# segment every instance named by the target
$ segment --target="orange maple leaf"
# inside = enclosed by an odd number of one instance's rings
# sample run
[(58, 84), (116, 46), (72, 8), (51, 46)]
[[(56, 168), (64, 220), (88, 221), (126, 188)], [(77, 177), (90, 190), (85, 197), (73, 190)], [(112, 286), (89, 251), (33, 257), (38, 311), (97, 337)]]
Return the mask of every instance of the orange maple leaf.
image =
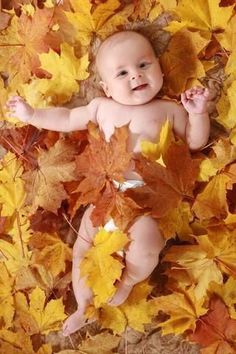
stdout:
[(104, 134), (101, 132), (96, 132), (90, 128), (89, 143), (82, 154), (76, 157), (77, 171), (78, 177), (81, 181), (76, 191), (79, 193), (78, 199), (76, 205), (76, 209), (81, 205), (93, 203), (95, 207), (92, 217), (96, 225), (103, 223), (110, 213), (115, 203), (116, 189), (112, 181), (124, 182), (124, 173), (127, 169), (129, 165), (131, 157), (131, 153), (127, 152), (128, 128), (125, 126), (118, 129), (116, 129), (109, 142), (105, 141)]
[[(210, 302), (209, 310), (207, 314), (201, 316), (197, 322), (195, 332), (190, 336), (190, 340), (197, 342), (204, 347), (208, 347), (212, 349), (212, 351), (206, 351), (206, 353), (226, 353), (231, 354), (235, 353), (236, 349), (235, 337), (236, 329), (236, 320), (232, 320), (229, 315), (228, 310), (222, 300), (217, 297), (213, 297)], [(204, 350), (201, 352), (204, 353)]]
[(149, 161), (141, 156), (136, 157), (136, 170), (142, 177), (145, 183), (144, 186), (129, 190), (125, 193), (134, 200), (140, 206), (148, 209), (154, 217), (160, 218), (167, 214), (171, 210), (177, 206), (182, 199), (187, 198), (192, 198), (192, 194), (198, 172), (199, 161), (192, 159), (187, 145), (182, 143), (172, 143), (168, 149), (164, 158), (164, 160), (166, 167), (164, 167), (158, 163)]

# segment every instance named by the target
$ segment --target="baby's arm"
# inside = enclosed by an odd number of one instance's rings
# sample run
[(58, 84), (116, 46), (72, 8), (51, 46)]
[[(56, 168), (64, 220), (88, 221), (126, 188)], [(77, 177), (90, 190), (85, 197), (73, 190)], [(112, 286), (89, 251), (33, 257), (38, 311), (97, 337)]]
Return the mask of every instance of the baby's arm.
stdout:
[(37, 127), (46, 129), (51, 130), (63, 132), (68, 132), (76, 130), (81, 130), (86, 129), (89, 121), (97, 123), (97, 110), (100, 103), (100, 98), (96, 98), (92, 100), (89, 104), (84, 106), (71, 109), (60, 107), (41, 109), (34, 109), (19, 96), (14, 96), (7, 101), (7, 106), (10, 110), (10, 116), (15, 117), (21, 120)]
[(207, 110), (207, 102), (209, 99), (209, 93), (208, 89), (197, 87), (198, 88), (193, 88), (187, 91), (181, 95), (181, 100), (185, 109), (180, 105), (174, 109), (174, 130), (176, 134), (185, 140), (188, 144), (191, 150), (197, 150), (203, 147), (207, 142), (209, 137), (210, 131), (210, 123), (209, 116)]

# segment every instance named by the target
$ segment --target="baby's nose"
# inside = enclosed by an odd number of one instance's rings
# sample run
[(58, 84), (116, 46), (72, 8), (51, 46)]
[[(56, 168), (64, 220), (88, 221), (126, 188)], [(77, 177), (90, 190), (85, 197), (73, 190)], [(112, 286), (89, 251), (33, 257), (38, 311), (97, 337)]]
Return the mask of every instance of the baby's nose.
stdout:
[(142, 77), (142, 73), (136, 73), (131, 75), (131, 80), (136, 80), (134, 79), (141, 78)]

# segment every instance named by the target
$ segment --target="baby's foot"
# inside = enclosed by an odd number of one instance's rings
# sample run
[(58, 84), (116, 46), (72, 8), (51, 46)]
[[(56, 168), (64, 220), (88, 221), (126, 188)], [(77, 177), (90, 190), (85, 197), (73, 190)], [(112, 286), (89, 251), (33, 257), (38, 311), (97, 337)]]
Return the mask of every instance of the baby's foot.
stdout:
[(94, 319), (86, 319), (84, 315), (84, 311), (83, 311), (80, 309), (75, 312), (67, 318), (63, 325), (62, 333), (64, 336), (68, 336), (73, 333), (77, 331), (88, 324), (96, 320)]
[(108, 304), (111, 306), (118, 306), (122, 304), (128, 297), (133, 287), (133, 285), (128, 285), (124, 283), (121, 281), (119, 284), (116, 292), (112, 299), (110, 300)]

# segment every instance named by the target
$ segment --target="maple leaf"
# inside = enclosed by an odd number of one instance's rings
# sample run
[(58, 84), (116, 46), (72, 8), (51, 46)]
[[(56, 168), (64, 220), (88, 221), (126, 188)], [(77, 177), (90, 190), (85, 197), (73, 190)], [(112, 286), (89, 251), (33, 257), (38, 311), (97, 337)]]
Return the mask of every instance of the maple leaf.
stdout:
[(214, 176), (217, 172), (221, 170), (227, 165), (234, 161), (236, 158), (236, 147), (230, 143), (231, 142), (227, 139), (220, 139), (216, 144), (212, 146), (212, 150), (214, 151), (214, 157), (208, 156), (210, 157), (202, 161), (200, 165), (199, 178), (200, 181), (208, 181), (210, 177)]
[(203, 306), (204, 300), (200, 300), (195, 297), (194, 291), (191, 287), (189, 290), (183, 292), (174, 292), (170, 295), (162, 296), (156, 298), (156, 310), (165, 312), (171, 317), (157, 326), (162, 328), (162, 334), (164, 335), (172, 333), (177, 334), (181, 334), (188, 330), (195, 330), (196, 324), (196, 320), (201, 316), (207, 312), (207, 309)]
[(98, 352), (98, 347), (99, 349), (99, 354), (110, 354), (118, 345), (121, 339), (120, 337), (112, 335), (107, 332), (103, 332), (94, 336), (87, 335), (88, 338), (85, 339), (79, 347), (79, 351), (82, 353), (87, 354), (97, 354)]
[[(197, 322), (195, 332), (190, 336), (190, 340), (194, 341), (200, 344), (204, 347), (210, 347), (212, 351), (208, 351), (213, 353), (213, 348), (215, 353), (224, 353), (231, 354), (235, 353), (236, 349), (235, 341), (236, 325), (236, 320), (230, 319), (227, 309), (224, 303), (218, 297), (213, 297), (210, 302), (209, 310), (207, 314), (201, 316)], [(207, 353), (207, 351), (204, 352)]]
[(126, 326), (128, 326), (142, 332), (144, 331), (144, 324), (150, 323), (153, 317), (157, 312), (155, 300), (146, 300), (147, 296), (151, 294), (152, 287), (145, 281), (135, 285), (130, 294), (128, 298), (123, 304), (118, 307), (110, 307), (109, 305), (103, 304), (99, 310), (99, 320), (104, 328), (108, 328), (112, 329), (116, 333), (121, 333), (125, 331)]
[[(87, 79), (89, 75), (88, 68), (89, 63), (88, 58), (88, 52), (82, 58), (77, 58), (74, 53), (74, 49), (66, 43), (61, 44), (61, 51), (59, 56), (55, 51), (50, 49), (48, 53), (42, 54), (40, 55), (41, 67), (51, 74), (52, 76), (51, 80), (44, 79), (38, 80), (36, 87), (37, 91), (41, 92), (44, 96), (49, 98), (52, 103), (62, 104), (70, 100), (73, 94), (79, 91), (79, 86), (78, 81)], [(63, 82), (61, 78), (63, 74)]]
[(0, 63), (0, 67), (3, 71), (7, 71), (12, 79), (16, 82), (16, 85), (23, 82), (27, 82), (31, 76), (31, 73), (37, 74), (40, 66), (39, 54), (48, 51), (51, 46), (54, 50), (59, 50), (59, 40), (52, 43), (48, 38), (48, 33), (50, 32), (52, 23), (51, 20), (53, 16), (53, 10), (45, 8), (41, 9), (36, 8), (33, 18), (22, 13), (20, 17), (13, 16), (10, 26), (4, 31), (0, 37), (0, 42), (2, 55)]
[(18, 291), (15, 296), (16, 306), (17, 315), (19, 316), (19, 322), (22, 328), (30, 335), (38, 333), (47, 334), (52, 331), (59, 330), (61, 327), (62, 322), (66, 317), (64, 312), (64, 308), (62, 303), (62, 299), (52, 300), (46, 303), (46, 297), (44, 291), (37, 287), (36, 287), (29, 296), (29, 305), (24, 294)]
[(201, 220), (213, 218), (213, 217), (221, 219), (223, 217), (225, 217), (228, 211), (228, 207), (226, 197), (226, 191), (227, 185), (231, 180), (229, 176), (225, 174), (220, 174), (215, 176), (214, 176), (201, 193), (198, 194), (193, 205), (192, 209), (198, 218)]
[[(115, 192), (113, 181), (123, 182), (124, 180), (123, 174), (128, 168), (132, 154), (127, 152), (127, 147), (128, 131), (126, 126), (116, 129), (109, 142), (105, 141), (104, 136), (101, 132), (96, 135), (90, 134), (88, 138), (89, 142), (83, 153), (76, 157), (76, 170), (78, 177), (81, 181), (76, 191), (79, 195), (75, 208), (77, 208), (82, 204), (94, 203), (95, 207), (93, 211), (92, 217), (101, 210), (100, 212), (102, 216), (96, 221), (93, 219), (99, 225), (103, 224), (107, 218), (114, 204)], [(99, 208), (99, 203), (103, 206)]]
[[(193, 86), (191, 79), (196, 79), (205, 76), (204, 66), (198, 58), (198, 54), (200, 50), (204, 48), (208, 42), (208, 40), (201, 37), (199, 33), (193, 32), (187, 30), (183, 30), (178, 32), (173, 36), (168, 45), (167, 49), (161, 57), (160, 59), (163, 72), (165, 77), (164, 88), (166, 93), (171, 96), (178, 95), (183, 92), (187, 89)], [(195, 43), (201, 43), (200, 48), (196, 48)]]
[(178, 206), (177, 208), (172, 209), (165, 215), (158, 220), (158, 224), (162, 232), (163, 236), (167, 239), (174, 237), (177, 233), (179, 239), (184, 240), (189, 240), (190, 236), (189, 235), (193, 234), (192, 228), (191, 228), (190, 224), (193, 220), (193, 215), (190, 209), (190, 205), (186, 202), (181, 202)]
[(3, 263), (0, 263), (0, 301), (1, 305), (0, 310), (0, 318), (2, 318), (4, 322), (5, 327), (8, 328), (12, 326), (13, 318), (15, 310), (14, 307), (14, 302), (12, 294), (13, 288), (14, 279), (11, 277)]
[[(207, 235), (203, 235), (196, 237), (197, 245), (190, 245), (172, 246), (168, 251), (163, 260), (174, 263), (177, 267), (177, 269), (182, 269), (188, 273), (193, 281), (196, 285), (195, 292), (197, 298), (204, 297), (211, 281), (215, 281), (218, 285), (223, 283), (223, 273), (229, 274), (234, 276), (236, 264), (234, 255), (236, 250), (234, 230), (231, 232), (224, 227), (219, 227), (216, 229), (210, 230)], [(176, 269), (174, 265), (172, 269)]]
[(69, 21), (72, 23), (76, 30), (77, 35), (74, 39), (80, 42), (85, 46), (89, 45), (91, 41), (94, 34), (98, 35), (103, 39), (117, 30), (118, 26), (123, 25), (128, 22), (128, 17), (132, 14), (133, 10), (133, 5), (127, 5), (123, 10), (116, 13), (120, 6), (120, 2), (117, 0), (108, 0), (103, 4), (99, 4), (92, 13), (92, 3), (88, 0), (84, 0), (83, 2), (79, 2), (75, 0), (71, 0), (71, 4), (74, 12), (66, 12)]
[(7, 27), (9, 23), (11, 16), (11, 15), (3, 11), (0, 11), (0, 31), (1, 31)]
[[(154, 6), (149, 13), (148, 18), (152, 23), (161, 13), (162, 13), (166, 11), (173, 11), (177, 4), (177, 1), (175, 0), (155, 0), (155, 4)], [(144, 1), (145, 3), (145, 0)]]
[(236, 281), (233, 277), (229, 277), (226, 282), (222, 285), (217, 284), (213, 282), (210, 284), (209, 291), (212, 294), (214, 294), (221, 298), (223, 302), (227, 305), (230, 315), (232, 319), (236, 319), (236, 312), (235, 308), (236, 300)]
[(21, 354), (52, 354), (52, 348), (50, 344), (43, 344), (37, 351), (34, 351), (30, 336), (25, 333), (25, 331), (20, 328), (16, 333), (6, 329), (1, 329), (0, 332), (0, 346), (2, 353)]
[(216, 106), (218, 113), (219, 111), (219, 115), (216, 120), (226, 128), (234, 128), (236, 123), (235, 120), (236, 104), (235, 106), (236, 98), (235, 94), (236, 86), (236, 81), (232, 81), (234, 82), (225, 82), (224, 85), (223, 92), (219, 101)]
[(12, 153), (8, 152), (4, 157), (0, 164), (1, 168), (0, 173), (0, 203), (2, 203), (2, 207), (1, 216), (11, 216), (24, 205), (26, 194), (25, 196), (24, 182), (21, 177), (22, 177), (23, 169), (22, 164), (17, 160), (16, 156)]
[(67, 198), (67, 194), (61, 182), (71, 181), (76, 179), (74, 158), (75, 150), (72, 145), (60, 139), (54, 146), (47, 151), (40, 149), (38, 161), (38, 168), (32, 171), (29, 171), (24, 174), (24, 180), (28, 183), (26, 184), (27, 198), (27, 202), (32, 203), (32, 207), (35, 211), (39, 205), (46, 210), (56, 213), (61, 204), (62, 200)]
[(181, 21), (186, 21), (188, 27), (193, 28), (199, 30), (211, 32), (221, 29), (225, 29), (226, 26), (229, 20), (232, 15), (233, 7), (235, 6), (221, 7), (219, 5), (219, 0), (194, 0), (190, 3), (186, 0), (180, 0), (177, 5), (176, 11), (179, 16)]
[(81, 274), (82, 276), (86, 276), (86, 281), (88, 285), (92, 290), (94, 294), (94, 301), (95, 307), (98, 307), (114, 295), (116, 288), (114, 284), (116, 280), (120, 279), (123, 266), (121, 262), (111, 255), (116, 252), (122, 250), (129, 241), (128, 237), (120, 231), (108, 232), (104, 229), (101, 229), (96, 235), (94, 239), (93, 246), (88, 250), (83, 259), (80, 266)]
[(1, 239), (0, 242), (0, 260), (3, 261), (7, 269), (10, 273), (15, 275), (22, 267), (28, 267), (30, 263), (31, 256), (31, 252), (29, 251), (24, 247), (23, 249), (20, 245), (20, 247), (16, 244), (11, 244), (11, 243)]
[(160, 164), (164, 165), (162, 155), (165, 155), (172, 141), (174, 141), (174, 137), (171, 126), (168, 119), (167, 119), (165, 123), (163, 125), (159, 134), (158, 135), (157, 143), (155, 143), (148, 141), (141, 141), (141, 145), (142, 153), (145, 157), (153, 161), (159, 162)]
[(65, 271), (66, 261), (71, 261), (72, 252), (70, 248), (63, 242), (57, 234), (51, 234), (53, 235), (42, 233), (44, 234), (37, 233), (32, 236), (29, 244), (34, 248), (33, 253), (33, 262), (44, 265), (46, 269), (50, 271), (55, 278), (59, 273)]
[[(145, 183), (144, 186), (128, 190), (125, 194), (132, 198), (136, 203), (144, 208), (148, 208), (154, 217), (162, 217), (167, 214), (170, 210), (176, 208), (183, 198), (192, 198), (192, 193), (198, 170), (199, 161), (191, 159), (188, 147), (184, 144), (176, 144), (172, 143), (168, 149), (164, 158), (165, 167), (164, 167), (157, 163), (148, 161), (140, 156), (135, 159), (136, 170), (142, 177)], [(179, 166), (183, 166), (180, 170)]]

